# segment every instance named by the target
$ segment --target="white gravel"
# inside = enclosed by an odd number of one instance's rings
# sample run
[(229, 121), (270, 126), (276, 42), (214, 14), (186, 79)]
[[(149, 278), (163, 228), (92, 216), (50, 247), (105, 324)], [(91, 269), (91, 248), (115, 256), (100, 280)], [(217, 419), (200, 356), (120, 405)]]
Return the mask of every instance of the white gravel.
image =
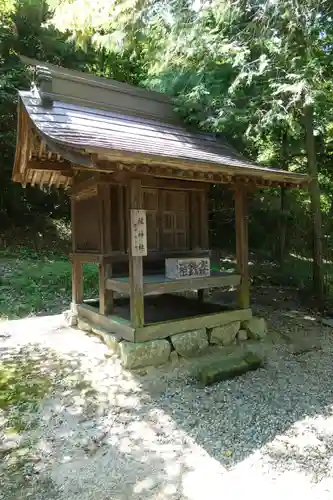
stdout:
[[(16, 498), (71, 500), (123, 500), (127, 499), (158, 500), (240, 499), (244, 496), (257, 499), (333, 499), (333, 345), (328, 328), (321, 332), (323, 350), (294, 357), (282, 347), (272, 346), (266, 368), (203, 390), (197, 387), (183, 369), (167, 370), (149, 370), (146, 375), (134, 375), (121, 369), (118, 359), (107, 357), (107, 348), (96, 339), (76, 330), (64, 327), (61, 315), (41, 318), (15, 321), (0, 324), (0, 344), (3, 357), (23, 346), (22, 356), (32, 356), (49, 361), (48, 368), (61, 374), (55, 390), (38, 411), (38, 425), (25, 432), (22, 439), (30, 439), (32, 454), (29, 459), (34, 464), (26, 486)], [(9, 496), (0, 489), (0, 499), (9, 500)], [(7, 470), (1, 464), (0, 474)], [(25, 347), (31, 342), (35, 347)]]

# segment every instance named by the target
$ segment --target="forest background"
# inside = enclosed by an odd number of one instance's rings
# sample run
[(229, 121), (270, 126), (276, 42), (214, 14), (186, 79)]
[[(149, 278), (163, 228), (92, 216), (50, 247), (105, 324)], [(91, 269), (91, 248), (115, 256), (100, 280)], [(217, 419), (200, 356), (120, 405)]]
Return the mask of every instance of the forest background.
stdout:
[[(253, 282), (296, 288), (307, 301), (314, 296), (317, 306), (330, 308), (333, 301), (333, 163), (333, 7), (330, 1), (300, 0), (213, 0), (208, 2), (181, 0), (0, 0), (0, 272), (0, 317), (14, 317), (48, 311), (66, 302), (70, 292), (70, 267), (67, 261), (70, 237), (69, 205), (66, 193), (16, 185), (11, 180), (16, 140), (16, 119), (17, 89), (29, 89), (33, 76), (18, 58), (22, 55), (167, 93), (173, 97), (176, 109), (184, 121), (203, 130), (216, 133), (249, 158), (268, 166), (309, 173), (312, 180), (308, 191), (268, 188), (251, 194), (249, 216), (249, 236)], [(234, 212), (232, 194), (221, 186), (213, 186), (210, 195), (210, 245), (226, 256), (234, 251)], [(96, 269), (87, 268), (86, 288), (92, 293), (96, 286)]]

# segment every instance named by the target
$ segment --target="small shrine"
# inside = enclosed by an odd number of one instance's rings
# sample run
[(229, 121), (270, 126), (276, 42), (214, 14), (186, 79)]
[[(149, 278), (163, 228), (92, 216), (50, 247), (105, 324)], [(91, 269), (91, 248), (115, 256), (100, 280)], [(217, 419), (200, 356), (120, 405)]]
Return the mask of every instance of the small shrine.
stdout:
[[(67, 189), (71, 199), (72, 237), (72, 306), (80, 318), (92, 325), (133, 343), (162, 339), (184, 332), (203, 330), (210, 336), (212, 329), (237, 322), (241, 323), (251, 319), (248, 259), (248, 225), (247, 198), (250, 190), (272, 186), (305, 188), (309, 181), (307, 175), (262, 167), (250, 162), (214, 135), (187, 129), (180, 121), (168, 96), (112, 80), (105, 79), (28, 59), (22, 58), (25, 63), (35, 68), (35, 81), (32, 90), (19, 92), (18, 119), (18, 136), (13, 180), (25, 185)], [(223, 184), (234, 192), (237, 267), (234, 272), (211, 270), (208, 223), (208, 194), (211, 184)], [(99, 298), (94, 301), (83, 295), (84, 263), (96, 263), (99, 267)], [(205, 289), (237, 289), (238, 303), (230, 307), (205, 300)], [(188, 297), (183, 294), (191, 289), (197, 296)]]

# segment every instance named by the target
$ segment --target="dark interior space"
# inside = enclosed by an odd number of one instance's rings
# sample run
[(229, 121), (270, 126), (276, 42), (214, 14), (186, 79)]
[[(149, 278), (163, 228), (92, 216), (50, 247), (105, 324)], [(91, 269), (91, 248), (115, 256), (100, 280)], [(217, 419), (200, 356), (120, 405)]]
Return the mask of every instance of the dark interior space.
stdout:
[[(144, 309), (145, 323), (152, 323), (164, 321), (181, 319), (196, 316), (201, 316), (213, 313), (230, 310), (230, 306), (207, 302), (200, 303), (197, 298), (191, 298), (174, 294), (164, 294), (144, 298)], [(130, 320), (130, 302), (128, 297), (121, 297), (114, 300), (114, 315), (118, 316), (126, 320)], [(89, 301), (89, 305), (93, 307), (99, 308), (99, 300)]]

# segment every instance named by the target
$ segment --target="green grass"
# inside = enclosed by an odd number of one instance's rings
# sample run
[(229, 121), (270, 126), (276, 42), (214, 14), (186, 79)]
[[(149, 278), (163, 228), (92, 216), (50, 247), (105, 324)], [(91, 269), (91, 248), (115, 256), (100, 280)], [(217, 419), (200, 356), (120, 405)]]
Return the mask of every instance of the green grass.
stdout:
[[(71, 299), (71, 263), (62, 256), (31, 252), (23, 248), (17, 255), (0, 252), (0, 319), (14, 319), (44, 313), (53, 313), (60, 312), (69, 307)], [(88, 298), (95, 297), (98, 293), (98, 269), (96, 265), (88, 264), (84, 266), (84, 296)]]

